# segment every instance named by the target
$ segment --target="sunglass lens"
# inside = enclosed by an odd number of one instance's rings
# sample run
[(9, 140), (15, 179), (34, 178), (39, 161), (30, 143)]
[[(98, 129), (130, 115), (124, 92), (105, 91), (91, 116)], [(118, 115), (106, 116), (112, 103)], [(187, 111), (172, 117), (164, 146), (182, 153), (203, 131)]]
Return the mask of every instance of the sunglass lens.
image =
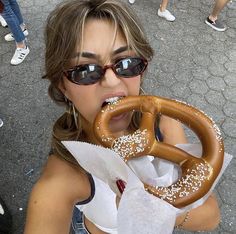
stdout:
[(95, 64), (90, 64), (92, 65), (82, 65), (77, 67), (77, 69), (72, 72), (71, 76), (73, 81), (78, 84), (83, 85), (87, 85), (96, 83), (101, 77), (103, 73), (103, 68)]
[(132, 77), (140, 75), (145, 69), (146, 67), (146, 65), (143, 59), (139, 58), (127, 58), (119, 61), (116, 65), (116, 71), (119, 76), (124, 77)]

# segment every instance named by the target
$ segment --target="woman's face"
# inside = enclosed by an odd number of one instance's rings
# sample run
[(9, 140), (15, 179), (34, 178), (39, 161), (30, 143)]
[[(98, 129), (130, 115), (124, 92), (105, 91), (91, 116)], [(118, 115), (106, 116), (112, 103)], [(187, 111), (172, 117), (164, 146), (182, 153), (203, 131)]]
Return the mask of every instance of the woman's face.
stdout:
[[(74, 105), (81, 115), (83, 121), (82, 123), (85, 129), (90, 129), (96, 116), (101, 109), (106, 99), (113, 97), (127, 96), (132, 95), (138, 95), (140, 87), (140, 75), (132, 78), (121, 78), (116, 76), (112, 69), (107, 69), (102, 79), (95, 84), (87, 85), (78, 85), (73, 83), (64, 76), (64, 89), (63, 91), (65, 95)], [(82, 50), (75, 51), (82, 55), (79, 61), (75, 62), (72, 66), (82, 64), (98, 64), (102, 66), (112, 64), (118, 59), (124, 57), (135, 56), (135, 53), (127, 48), (127, 44), (122, 34), (118, 30), (118, 32), (114, 41), (114, 27), (109, 21), (101, 20), (89, 20), (85, 25)], [(116, 116), (111, 120), (109, 125), (112, 131), (118, 133), (122, 134), (127, 128), (129, 126), (132, 114), (130, 113)]]

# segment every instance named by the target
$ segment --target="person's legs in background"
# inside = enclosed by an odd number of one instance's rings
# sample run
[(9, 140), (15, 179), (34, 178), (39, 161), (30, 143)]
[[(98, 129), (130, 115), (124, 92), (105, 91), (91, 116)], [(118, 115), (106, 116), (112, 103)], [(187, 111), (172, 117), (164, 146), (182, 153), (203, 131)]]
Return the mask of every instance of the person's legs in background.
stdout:
[[(24, 23), (22, 15), (18, 4), (16, 0), (8, 0), (8, 1), (10, 4), (11, 9), (15, 15), (18, 20), (20, 26), (25, 36), (28, 36), (28, 32)], [(6, 41), (13, 41), (14, 39), (14, 37), (12, 33), (10, 33), (6, 35), (5, 38)]]
[(162, 0), (162, 2), (159, 9), (158, 10), (158, 16), (159, 16), (166, 19), (168, 21), (173, 21), (175, 20), (175, 16), (174, 16), (166, 9), (168, 4), (169, 0)]
[(13, 34), (7, 34), (4, 39), (10, 39), (8, 40), (9, 42), (12, 37), (14, 41), (15, 39), (16, 45), (16, 50), (11, 60), (11, 64), (13, 65), (17, 65), (21, 63), (29, 53), (29, 49), (26, 44), (25, 38), (25, 34), (28, 35), (28, 31), (27, 31), (23, 22), (23, 20), (19, 7), (18, 3), (14, 0), (2, 0), (4, 4), (4, 11), (3, 9), (2, 15), (6, 21), (12, 33)]
[[(168, 4), (169, 0), (162, 0), (162, 2), (159, 9), (158, 10), (158, 14), (157, 12), (158, 16), (159, 16), (166, 19), (168, 21), (173, 21), (175, 20), (175, 16), (174, 16), (166, 9)], [(127, 1), (131, 4), (134, 4), (135, 0), (129, 0)]]
[(218, 20), (218, 16), (222, 10), (229, 1), (230, 0), (216, 0), (215, 5), (214, 5), (212, 13), (209, 16), (205, 21), (205, 23), (214, 29), (218, 31), (225, 31), (226, 29), (226, 27)]

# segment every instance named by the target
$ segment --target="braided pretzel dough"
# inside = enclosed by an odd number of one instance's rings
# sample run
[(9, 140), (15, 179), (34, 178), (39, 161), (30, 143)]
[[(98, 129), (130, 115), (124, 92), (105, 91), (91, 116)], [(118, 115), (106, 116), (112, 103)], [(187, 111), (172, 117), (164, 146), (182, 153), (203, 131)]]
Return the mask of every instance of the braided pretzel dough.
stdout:
[[(223, 163), (224, 147), (220, 132), (218, 128), (213, 121), (202, 112), (195, 108), (182, 102), (177, 101), (154, 96), (131, 96), (122, 99), (112, 104), (106, 105), (96, 118), (94, 125), (94, 131), (97, 138), (103, 146), (111, 148), (118, 153), (125, 162), (133, 158), (148, 155), (161, 158), (170, 161), (179, 165), (182, 171), (181, 178), (175, 183), (168, 187), (154, 186), (144, 183), (144, 188), (150, 193), (170, 203), (176, 207), (180, 208), (188, 205), (203, 197), (210, 189), (219, 173)], [(202, 158), (197, 158), (176, 147), (156, 140), (155, 135), (154, 124), (156, 117), (160, 113), (180, 121), (194, 131), (200, 140), (202, 145)], [(108, 124), (110, 119), (117, 115), (134, 110), (142, 112), (142, 117), (139, 129), (132, 134), (120, 137), (116, 139), (109, 130)]]

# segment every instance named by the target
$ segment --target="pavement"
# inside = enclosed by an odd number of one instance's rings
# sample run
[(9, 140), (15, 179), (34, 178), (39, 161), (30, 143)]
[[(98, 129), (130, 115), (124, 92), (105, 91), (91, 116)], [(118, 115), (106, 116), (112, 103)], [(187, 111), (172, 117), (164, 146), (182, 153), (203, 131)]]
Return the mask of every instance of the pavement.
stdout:
[[(147, 93), (168, 97), (184, 101), (201, 109), (216, 122), (221, 130), (225, 145), (225, 151), (236, 156), (236, 12), (236, 1), (229, 3), (220, 14), (220, 18), (229, 28), (224, 32), (217, 32), (205, 24), (204, 21), (211, 11), (214, 0), (171, 0), (168, 8), (176, 17), (176, 21), (172, 23), (166, 21), (156, 16), (160, 0), (136, 0), (135, 4), (132, 6), (141, 19), (151, 44), (156, 52), (143, 85)], [(43, 31), (46, 18), (48, 14), (60, 0), (19, 0), (23, 15), (28, 27), (29, 33), (28, 41), (31, 52), (24, 62), (18, 66), (11, 66), (10, 61), (15, 49), (14, 42), (4, 42), (4, 35), (8, 33), (8, 29), (0, 27), (0, 117), (5, 122), (0, 131), (0, 193), (8, 205), (13, 215), (13, 233), (18, 234), (23, 232), (28, 197), (32, 187), (39, 176), (48, 154), (50, 146), (50, 137), (53, 122), (59, 117), (63, 110), (55, 105), (49, 98), (47, 94), (48, 82), (40, 78), (44, 73), (44, 50)], [(236, 175), (235, 171), (236, 161), (234, 157), (226, 171), (220, 180), (215, 191), (219, 201), (222, 217), (219, 228), (211, 233), (236, 233)], [(179, 231), (175, 233), (189, 233)], [(188, 134), (191, 139), (191, 133)]]

